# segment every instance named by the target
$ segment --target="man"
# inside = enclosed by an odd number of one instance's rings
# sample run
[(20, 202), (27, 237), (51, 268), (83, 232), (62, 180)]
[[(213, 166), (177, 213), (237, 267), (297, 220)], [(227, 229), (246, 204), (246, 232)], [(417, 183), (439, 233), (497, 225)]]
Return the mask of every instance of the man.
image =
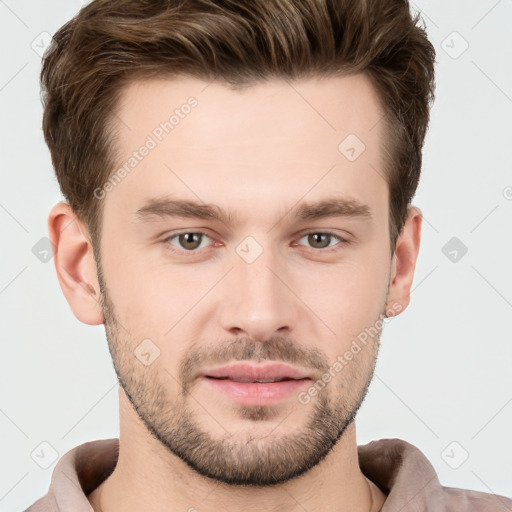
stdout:
[(384, 318), (399, 315), (408, 305), (421, 236), (422, 212), (411, 204), (421, 171), (421, 153), (434, 92), (434, 50), (404, 0), (366, 2), (314, 0), (186, 1), (96, 0), (56, 33), (43, 65), (44, 131), (65, 201), (50, 212), (49, 225), (59, 282), (76, 318), (89, 325), (105, 324), (109, 347), (120, 384), (120, 438), (87, 442), (64, 455), (54, 470), (50, 492), (27, 510), (92, 511), (340, 511), (512, 510), (512, 501), (503, 496), (443, 487), (423, 452), (403, 440), (385, 439), (357, 447), (354, 421), (373, 376)]

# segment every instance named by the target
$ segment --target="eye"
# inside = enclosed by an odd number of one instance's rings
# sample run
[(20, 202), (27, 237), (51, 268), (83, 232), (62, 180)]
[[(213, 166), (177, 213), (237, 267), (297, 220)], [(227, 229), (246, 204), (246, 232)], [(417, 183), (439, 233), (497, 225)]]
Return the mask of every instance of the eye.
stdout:
[[(203, 243), (208, 239), (213, 240), (206, 233), (201, 231), (193, 232), (189, 231), (175, 234), (166, 238), (164, 242), (168, 247), (172, 251), (180, 253), (197, 253), (203, 248), (208, 247), (209, 243)], [(306, 239), (311, 248), (323, 252), (328, 252), (335, 250), (337, 245), (348, 245), (350, 241), (338, 235), (331, 232), (321, 232), (315, 231), (306, 233), (298, 241)]]
[[(344, 245), (349, 243), (348, 240), (340, 236), (330, 232), (309, 232), (302, 236), (299, 240), (306, 238), (308, 243), (310, 244), (313, 249), (323, 250), (328, 249), (337, 245)], [(335, 243), (331, 245), (331, 242), (335, 242)]]
[[(164, 240), (169, 243), (173, 246), (186, 252), (196, 252), (205, 246), (202, 243), (205, 237), (209, 239), (210, 237), (205, 233), (200, 231), (198, 232), (185, 232), (176, 234), (169, 237)], [(171, 241), (176, 239), (177, 245)]]

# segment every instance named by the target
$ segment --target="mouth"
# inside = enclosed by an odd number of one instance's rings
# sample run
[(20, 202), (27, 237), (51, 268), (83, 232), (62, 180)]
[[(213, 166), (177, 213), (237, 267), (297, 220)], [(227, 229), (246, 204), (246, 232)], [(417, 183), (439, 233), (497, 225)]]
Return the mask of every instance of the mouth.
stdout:
[(252, 364), (245, 362), (239, 362), (232, 364), (208, 370), (202, 373), (201, 376), (213, 379), (222, 380), (230, 380), (245, 383), (269, 383), (280, 382), (290, 380), (298, 380), (311, 379), (310, 375), (305, 371), (282, 363)]
[(201, 374), (202, 380), (207, 383), (209, 388), (220, 394), (239, 405), (254, 406), (272, 405), (292, 397), (313, 379), (304, 371), (288, 365), (277, 363), (271, 363), (263, 365), (256, 365), (248, 363), (236, 363), (225, 367), (211, 369)]
[(242, 383), (272, 383), (285, 381), (296, 380), (304, 380), (302, 379), (294, 379), (285, 377), (274, 379), (256, 379), (256, 380), (248, 378), (239, 377), (235, 378), (227, 377), (221, 377), (205, 376), (206, 378), (218, 380), (229, 380)]

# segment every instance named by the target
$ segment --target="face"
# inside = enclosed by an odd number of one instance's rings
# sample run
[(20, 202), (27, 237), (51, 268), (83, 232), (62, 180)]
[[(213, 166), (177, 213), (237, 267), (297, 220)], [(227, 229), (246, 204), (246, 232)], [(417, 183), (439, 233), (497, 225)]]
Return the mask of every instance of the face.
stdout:
[(388, 226), (388, 189), (383, 177), (381, 112), (376, 95), (365, 75), (293, 82), (276, 80), (235, 91), (224, 85), (187, 78), (133, 83), (124, 90), (117, 110), (120, 171), (96, 194), (103, 203), (100, 279), (104, 305), (103, 312), (111, 355), (122, 387), (145, 427), (161, 442), (161, 446), (203, 475), (231, 484), (270, 485), (288, 480), (319, 464), (351, 423), (363, 400), (373, 374), (383, 317), (391, 315), (387, 297), (391, 265)]

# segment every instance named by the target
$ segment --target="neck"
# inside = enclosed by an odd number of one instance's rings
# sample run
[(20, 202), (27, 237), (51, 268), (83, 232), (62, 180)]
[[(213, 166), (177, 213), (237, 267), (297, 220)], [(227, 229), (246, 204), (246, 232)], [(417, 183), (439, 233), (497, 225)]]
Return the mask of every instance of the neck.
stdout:
[(148, 434), (146, 429), (124, 395), (120, 393), (120, 413), (121, 425), (118, 462), (112, 474), (88, 498), (95, 512), (132, 512), (149, 509), (155, 512), (168, 512), (183, 510), (194, 512), (216, 512), (220, 510), (227, 512), (254, 512), (258, 511), (281, 512), (304, 510), (311, 512), (379, 512), (386, 497), (379, 488), (364, 476), (359, 468), (354, 422), (350, 425), (325, 459), (306, 473), (285, 483), (267, 487), (235, 486), (212, 480), (197, 473)]

